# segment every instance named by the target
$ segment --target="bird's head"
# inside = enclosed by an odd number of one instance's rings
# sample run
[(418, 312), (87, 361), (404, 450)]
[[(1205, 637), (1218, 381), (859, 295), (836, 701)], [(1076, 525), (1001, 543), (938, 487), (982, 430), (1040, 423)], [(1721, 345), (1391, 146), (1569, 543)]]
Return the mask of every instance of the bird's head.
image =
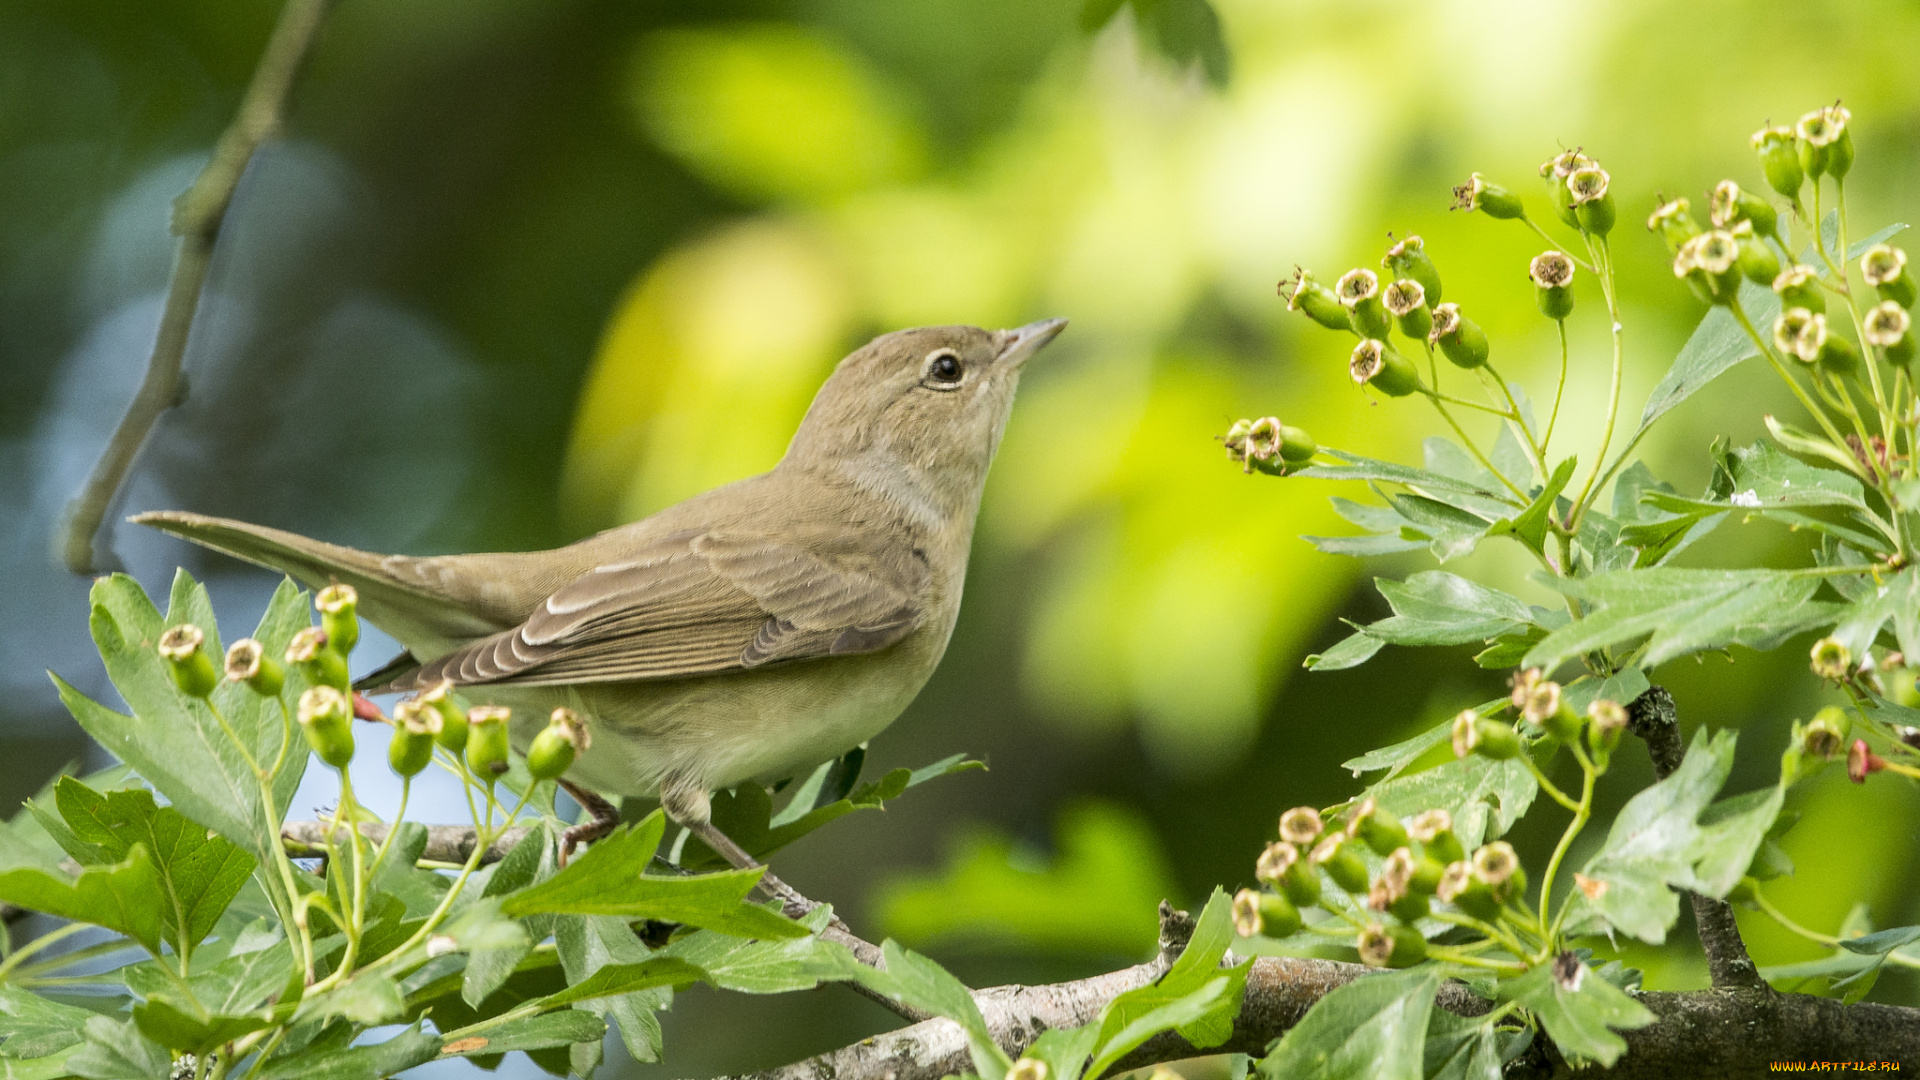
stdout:
[(882, 335), (842, 360), (817, 394), (788, 452), (787, 463), (808, 465), (830, 461), (889, 471), (904, 469), (945, 502), (974, 504), (1005, 427), (1024, 363), (1065, 328), (1066, 320), (1057, 318), (996, 332), (969, 326), (920, 327)]

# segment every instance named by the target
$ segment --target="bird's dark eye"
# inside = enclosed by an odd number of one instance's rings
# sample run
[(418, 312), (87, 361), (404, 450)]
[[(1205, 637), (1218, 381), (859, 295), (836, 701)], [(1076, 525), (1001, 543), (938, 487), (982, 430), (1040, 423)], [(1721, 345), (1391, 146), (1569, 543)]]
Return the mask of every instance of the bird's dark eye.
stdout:
[(963, 368), (957, 357), (953, 353), (944, 351), (935, 354), (929, 358), (927, 368), (927, 381), (941, 388), (951, 388), (959, 383), (963, 374)]

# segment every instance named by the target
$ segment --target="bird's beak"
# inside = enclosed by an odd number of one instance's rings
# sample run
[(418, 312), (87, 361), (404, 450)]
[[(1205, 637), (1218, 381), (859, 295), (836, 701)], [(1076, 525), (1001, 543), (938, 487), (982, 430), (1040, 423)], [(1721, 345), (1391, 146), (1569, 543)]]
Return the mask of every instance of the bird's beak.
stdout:
[(1018, 366), (1023, 363), (1060, 333), (1067, 326), (1068, 320), (1064, 318), (1054, 318), (1039, 321), (1014, 329), (1000, 331), (995, 335), (1001, 342), (998, 361)]

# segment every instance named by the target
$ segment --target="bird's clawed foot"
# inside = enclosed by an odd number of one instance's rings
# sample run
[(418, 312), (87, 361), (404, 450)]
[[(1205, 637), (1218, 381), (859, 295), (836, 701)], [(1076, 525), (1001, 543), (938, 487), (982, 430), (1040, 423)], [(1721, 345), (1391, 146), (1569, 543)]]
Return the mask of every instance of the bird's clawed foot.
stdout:
[(566, 866), (573, 851), (578, 847), (605, 837), (620, 823), (619, 811), (605, 799), (561, 777), (557, 782), (581, 807), (586, 816), (584, 820), (566, 829), (562, 834), (558, 860), (561, 867)]

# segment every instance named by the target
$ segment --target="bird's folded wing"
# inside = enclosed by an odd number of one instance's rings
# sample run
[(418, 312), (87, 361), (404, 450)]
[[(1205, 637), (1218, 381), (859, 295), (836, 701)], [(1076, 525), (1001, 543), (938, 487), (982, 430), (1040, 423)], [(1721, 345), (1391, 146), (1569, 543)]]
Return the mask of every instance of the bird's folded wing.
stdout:
[(630, 558), (593, 569), (554, 592), (518, 627), (487, 637), (426, 664), (392, 683), (394, 690), (425, 686), (447, 677), (457, 684), (551, 685), (672, 678), (749, 669), (774, 662), (875, 651), (897, 642), (918, 625), (930, 577), (917, 552), (865, 552), (739, 533), (695, 532), (668, 535)]

